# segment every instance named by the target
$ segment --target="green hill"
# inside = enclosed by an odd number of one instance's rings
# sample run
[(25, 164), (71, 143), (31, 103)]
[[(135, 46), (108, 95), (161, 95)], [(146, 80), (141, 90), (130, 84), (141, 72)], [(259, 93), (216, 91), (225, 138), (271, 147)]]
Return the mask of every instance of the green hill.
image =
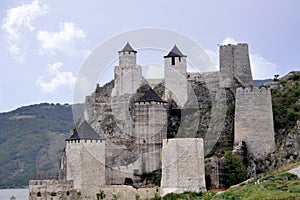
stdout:
[(43, 103), (41, 104), (28, 106), (19, 108), (13, 111), (4, 113), (0, 113), (0, 172), (0, 188), (10, 188), (23, 187), (28, 185), (28, 180), (34, 178), (36, 171), (57, 171), (61, 153), (64, 147), (64, 139), (68, 133), (73, 123), (72, 106), (67, 104), (64, 105)]

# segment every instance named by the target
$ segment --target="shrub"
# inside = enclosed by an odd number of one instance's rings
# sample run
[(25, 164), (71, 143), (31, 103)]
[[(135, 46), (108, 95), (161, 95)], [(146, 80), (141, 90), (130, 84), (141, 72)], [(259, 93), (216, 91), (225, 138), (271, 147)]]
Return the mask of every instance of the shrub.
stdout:
[(228, 186), (230, 186), (241, 182), (245, 180), (247, 175), (247, 170), (243, 163), (243, 161), (241, 157), (230, 152), (227, 152), (225, 156), (226, 163), (225, 166), (225, 184)]

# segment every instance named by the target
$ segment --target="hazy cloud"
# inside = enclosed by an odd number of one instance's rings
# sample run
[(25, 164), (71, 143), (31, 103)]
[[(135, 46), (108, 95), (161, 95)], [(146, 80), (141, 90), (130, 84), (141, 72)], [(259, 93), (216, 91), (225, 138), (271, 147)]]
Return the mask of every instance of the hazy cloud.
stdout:
[(41, 53), (45, 53), (47, 52), (54, 53), (58, 51), (70, 54), (75, 54), (77, 51), (75, 47), (76, 47), (76, 40), (79, 39), (85, 39), (86, 35), (86, 33), (72, 22), (63, 22), (65, 23), (60, 23), (59, 28), (60, 29), (58, 32), (40, 31), (37, 32), (37, 38), (39, 41), (41, 45)]
[(250, 54), (250, 59), (251, 67), (253, 78), (258, 79), (260, 79), (273, 78), (275, 74), (278, 74), (278, 67), (276, 64), (269, 61), (265, 58), (257, 54)]
[(160, 79), (164, 78), (164, 67), (159, 65), (145, 65), (147, 66), (143, 66), (143, 75), (146, 77), (144, 78), (153, 79)]
[(21, 51), (20, 45), (22, 37), (22, 33), (21, 35), (22, 28), (26, 28), (31, 31), (34, 31), (35, 29), (31, 22), (37, 18), (37, 17), (47, 13), (47, 5), (40, 5), (40, 4), (39, 0), (34, 0), (29, 4), (24, 4), (20, 6), (12, 8), (8, 10), (2, 24), (2, 29), (7, 33), (7, 37), (9, 46), (8, 48), (10, 52), (19, 62), (23, 62), (24, 58)]
[(73, 87), (76, 80), (76, 78), (73, 74), (72, 72), (64, 71), (61, 70), (62, 66), (63, 68), (63, 63), (61, 62), (57, 62), (52, 64), (48, 64), (48, 67), (46, 73), (44, 73), (48, 75), (42, 76), (41, 76), (37, 79), (36, 84), (41, 88), (44, 93), (54, 93), (58, 88), (63, 87), (67, 87), (71, 88)]
[(230, 37), (226, 37), (222, 42), (221, 45), (226, 45), (231, 44), (236, 45), (237, 43), (235, 39)]

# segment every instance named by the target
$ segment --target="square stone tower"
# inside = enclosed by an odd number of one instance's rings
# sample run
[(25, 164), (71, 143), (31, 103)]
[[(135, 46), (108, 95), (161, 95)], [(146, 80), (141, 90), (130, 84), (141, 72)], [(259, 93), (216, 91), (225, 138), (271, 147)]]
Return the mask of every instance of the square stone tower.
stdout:
[(204, 153), (203, 138), (178, 138), (174, 139), (163, 139), (162, 162), (162, 168), (161, 191), (161, 197), (171, 192), (176, 193), (181, 193), (185, 191), (193, 191), (195, 192), (206, 191), (205, 178), (204, 157)]
[(83, 121), (78, 128), (73, 129), (73, 133), (66, 141), (66, 153), (67, 175), (67, 180), (74, 180), (74, 189), (80, 190), (84, 193), (90, 193), (87, 191), (95, 190), (99, 190), (100, 187), (105, 185), (105, 140), (100, 137), (91, 127), (86, 121)]
[(248, 48), (248, 44), (244, 43), (239, 43), (236, 45), (229, 44), (227, 45), (221, 45), (219, 49), (220, 62), (221, 84), (220, 86), (223, 87), (232, 89), (234, 93), (237, 87), (252, 87), (253, 85), (252, 75), (250, 65), (249, 53)]
[(235, 112), (234, 137), (234, 144), (236, 145), (243, 140), (246, 144), (248, 153), (255, 158), (260, 159), (264, 159), (266, 155), (275, 151), (276, 146), (275, 143), (275, 135), (273, 121), (273, 116), (271, 94), (270, 90), (265, 88), (238, 88), (236, 92)]

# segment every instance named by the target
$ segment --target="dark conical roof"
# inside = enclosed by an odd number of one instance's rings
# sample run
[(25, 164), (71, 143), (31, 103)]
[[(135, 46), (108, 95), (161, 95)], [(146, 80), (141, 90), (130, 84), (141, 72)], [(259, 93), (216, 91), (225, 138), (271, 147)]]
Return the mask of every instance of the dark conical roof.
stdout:
[(138, 52), (134, 50), (129, 43), (128, 41), (127, 43), (121, 51), (118, 52), (132, 52), (136, 53)]
[(88, 140), (99, 140), (104, 139), (100, 137), (88, 123), (84, 120), (77, 129), (77, 127), (76, 126), (73, 130), (73, 131), (72, 135), (68, 138), (67, 137), (66, 141), (75, 140), (85, 139)]
[(176, 45), (174, 45), (173, 49), (167, 54), (169, 55), (164, 56), (164, 58), (169, 57), (185, 57), (187, 56), (183, 55), (181, 51), (180, 51)]
[(164, 102), (152, 88), (150, 88), (150, 89), (146, 91), (146, 93), (136, 102), (148, 102), (152, 101), (159, 102)]

